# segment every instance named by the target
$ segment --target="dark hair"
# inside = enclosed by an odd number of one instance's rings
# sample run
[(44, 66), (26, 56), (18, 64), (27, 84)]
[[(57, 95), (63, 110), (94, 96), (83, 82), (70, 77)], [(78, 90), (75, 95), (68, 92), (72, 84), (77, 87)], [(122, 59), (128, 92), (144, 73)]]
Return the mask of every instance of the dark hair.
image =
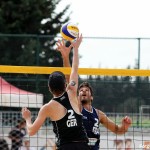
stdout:
[(88, 82), (84, 82), (79, 85), (79, 90), (83, 87), (88, 87), (90, 89), (91, 95), (92, 97), (93, 95), (93, 90), (91, 86)]
[(65, 91), (66, 86), (65, 85), (66, 81), (65, 76), (62, 72), (58, 71), (56, 71), (52, 73), (49, 75), (48, 85), (52, 93), (60, 94), (61, 93)]

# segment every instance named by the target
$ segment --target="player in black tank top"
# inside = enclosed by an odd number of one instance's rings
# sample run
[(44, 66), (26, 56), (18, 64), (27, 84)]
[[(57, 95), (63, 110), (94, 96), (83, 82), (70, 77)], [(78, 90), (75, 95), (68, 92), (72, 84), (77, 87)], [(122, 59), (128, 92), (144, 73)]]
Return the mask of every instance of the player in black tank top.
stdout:
[[(31, 115), (30, 111), (26, 108), (22, 108), (22, 115), (23, 117), (26, 121), (28, 134), (31, 136), (35, 134), (40, 128), (43, 124), (46, 118), (50, 118), (52, 122), (54, 128), (53, 130), (56, 135), (57, 139), (57, 145), (59, 150), (89, 150), (89, 147), (87, 143), (88, 141), (88, 137), (87, 139), (86, 133), (83, 127), (82, 116), (79, 107), (78, 99), (77, 98), (78, 78), (78, 74), (79, 58), (78, 49), (81, 43), (82, 39), (82, 35), (76, 38), (76, 41), (72, 42), (71, 47), (73, 47), (73, 55), (72, 66), (70, 75), (70, 79), (68, 85), (66, 85), (66, 81), (65, 76), (62, 72), (58, 71), (54, 71), (54, 72), (50, 74), (48, 82), (49, 91), (52, 93), (53, 97), (47, 104), (45, 104), (41, 107), (37, 117), (33, 124), (31, 120)], [(62, 40), (57, 42), (58, 49), (62, 49), (65, 47), (64, 43), (66, 43)], [(68, 52), (66, 51), (64, 55)]]
[(69, 98), (67, 92), (64, 93), (64, 94), (59, 97), (52, 99), (63, 105), (66, 109), (66, 115), (61, 119), (57, 121), (52, 121), (53, 126), (53, 130), (56, 135), (57, 139), (57, 146), (58, 148), (63, 145), (67, 143), (74, 143), (79, 142), (77, 143), (83, 142), (87, 143), (88, 141), (87, 135), (83, 126), (82, 120), (82, 116), (81, 114), (77, 114), (73, 109), (70, 103)]

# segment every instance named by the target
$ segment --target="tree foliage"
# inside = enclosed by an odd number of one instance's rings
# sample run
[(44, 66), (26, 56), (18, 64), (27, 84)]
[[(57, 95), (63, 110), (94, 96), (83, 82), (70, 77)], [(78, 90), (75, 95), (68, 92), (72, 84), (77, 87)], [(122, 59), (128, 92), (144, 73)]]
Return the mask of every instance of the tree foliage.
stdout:
[[(34, 65), (43, 66), (62, 66), (62, 61), (59, 54), (54, 51), (55, 39), (58, 34), (60, 30), (61, 25), (69, 20), (69, 16), (65, 15), (69, 9), (70, 5), (66, 5), (59, 13), (56, 13), (56, 9), (59, 4), (61, 0), (6, 0), (0, 0), (0, 34), (10, 34), (1, 36), (0, 43), (1, 57), (0, 64), (7, 65), (25, 65), (36, 66)], [(42, 23), (44, 19), (46, 21)], [(9, 35), (13, 33), (15, 35)]]
[[(56, 37), (59, 35), (61, 25), (69, 21), (70, 9), (69, 11), (70, 5), (68, 4), (59, 11), (55, 12), (61, 1), (62, 0), (1, 0), (0, 3), (0, 52), (1, 50), (0, 57), (0, 64), (3, 65), (28, 66), (43, 66), (58, 67), (62, 66), (62, 61), (60, 53), (53, 49), (56, 41)], [(9, 78), (15, 80), (10, 82), (17, 86), (18, 83), (16, 82), (20, 77), (25, 79), (27, 81), (20, 81), (19, 85), (25, 85), (20, 88), (30, 91), (43, 93), (45, 97), (45, 101), (48, 101), (49, 99), (46, 95), (50, 95), (47, 86), (46, 87), (47, 90), (41, 88), (43, 85), (43, 81), (48, 80), (46, 75), (41, 76), (37, 75), (35, 80), (31, 80), (36, 76), (32, 75), (25, 75), (27, 74), (20, 75), (16, 74), (12, 74)]]

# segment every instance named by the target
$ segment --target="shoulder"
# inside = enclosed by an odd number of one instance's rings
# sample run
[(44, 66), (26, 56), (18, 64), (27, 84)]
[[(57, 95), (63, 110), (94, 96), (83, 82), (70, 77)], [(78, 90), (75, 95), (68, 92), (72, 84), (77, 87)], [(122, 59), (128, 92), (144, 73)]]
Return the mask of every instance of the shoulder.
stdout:
[(104, 112), (98, 109), (93, 107), (96, 111), (98, 114), (102, 115), (106, 115)]
[(39, 113), (44, 113), (45, 115), (48, 114), (49, 110), (51, 109), (53, 104), (51, 103), (53, 102), (49, 102), (49, 103), (44, 104), (40, 109)]
[(104, 112), (100, 110), (95, 108), (95, 109), (100, 120), (100, 122), (106, 118), (107, 117), (105, 113)]
[(46, 111), (47, 108), (48, 110), (48, 104), (49, 103), (45, 104), (40, 108), (40, 111)]
[(48, 103), (44, 104), (41, 108), (41, 110), (46, 110), (53, 106), (53, 105), (55, 102), (52, 98)]
[(60, 105), (57, 101), (53, 100), (50, 100), (50, 101), (42, 106), (40, 110), (40, 113), (46, 116), (47, 117), (51, 117), (51, 114), (56, 113), (56, 107), (57, 109)]

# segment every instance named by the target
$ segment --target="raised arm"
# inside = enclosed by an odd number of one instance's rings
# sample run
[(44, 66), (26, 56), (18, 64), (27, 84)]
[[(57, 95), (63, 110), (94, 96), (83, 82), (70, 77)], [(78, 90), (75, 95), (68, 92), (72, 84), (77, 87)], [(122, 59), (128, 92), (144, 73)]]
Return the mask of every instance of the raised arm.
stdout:
[[(63, 61), (63, 66), (66, 67), (70, 67), (69, 55), (72, 47), (71, 43), (69, 47), (68, 48), (65, 44), (65, 42), (62, 38), (61, 42), (59, 39), (57, 43), (56, 42), (57, 48), (57, 50), (61, 53)], [(68, 84), (69, 82), (70, 75), (66, 75), (66, 80)]]
[(100, 121), (101, 125), (102, 123), (103, 125), (104, 126), (111, 131), (116, 134), (123, 134), (129, 130), (127, 129), (131, 126), (132, 122), (131, 118), (127, 116), (122, 119), (122, 124), (120, 125), (115, 124), (112, 120), (105, 115), (106, 114), (101, 111), (99, 111)]
[[(82, 37), (80, 37), (81, 39), (78, 41), (79, 42), (74, 44), (73, 42), (69, 47), (66, 47), (64, 40), (60, 41), (60, 40), (56, 43), (57, 47), (57, 50), (61, 53), (63, 61), (63, 66), (66, 67), (70, 67), (71, 66), (69, 60), (69, 56), (70, 52), (73, 47), (76, 48), (78, 48), (82, 39)], [(69, 84), (70, 76), (71, 75), (66, 75), (66, 79), (68, 84)], [(81, 103), (79, 100), (78, 103), (80, 110), (81, 112)]]
[[(72, 65), (71, 72), (70, 76), (69, 85), (71, 85), (69, 88), (68, 86), (68, 90), (70, 87), (74, 92), (74, 94), (77, 94), (78, 82), (78, 71), (79, 61), (79, 57), (78, 50), (80, 45), (82, 41), (82, 33), (81, 35), (77, 37), (76, 41), (72, 42), (71, 44), (73, 48), (73, 56)], [(75, 86), (72, 86), (73, 84)]]
[(57, 45), (57, 49), (61, 54), (63, 59), (63, 63), (64, 67), (70, 67), (69, 56), (72, 46), (71, 43), (69, 47), (66, 46), (65, 43), (64, 39), (60, 40), (62, 41), (58, 40), (59, 41), (55, 44)]
[(46, 110), (46, 106), (44, 106), (46, 105), (42, 106), (35, 121), (32, 123), (31, 118), (31, 112), (26, 108), (22, 108), (22, 116), (26, 121), (26, 125), (28, 134), (31, 136), (37, 133), (37, 132), (43, 124), (46, 118), (46, 112), (47, 114)]

